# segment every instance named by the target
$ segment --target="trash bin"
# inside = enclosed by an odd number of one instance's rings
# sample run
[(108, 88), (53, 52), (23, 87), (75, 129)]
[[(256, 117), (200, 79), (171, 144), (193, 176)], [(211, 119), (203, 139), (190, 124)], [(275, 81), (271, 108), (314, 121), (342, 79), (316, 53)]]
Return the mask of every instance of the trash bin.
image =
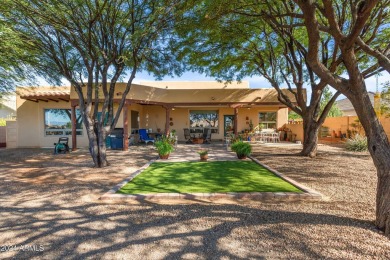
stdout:
[(110, 135), (110, 139), (111, 149), (115, 150), (116, 149), (123, 149), (123, 132), (124, 134), (123, 128), (115, 128)]

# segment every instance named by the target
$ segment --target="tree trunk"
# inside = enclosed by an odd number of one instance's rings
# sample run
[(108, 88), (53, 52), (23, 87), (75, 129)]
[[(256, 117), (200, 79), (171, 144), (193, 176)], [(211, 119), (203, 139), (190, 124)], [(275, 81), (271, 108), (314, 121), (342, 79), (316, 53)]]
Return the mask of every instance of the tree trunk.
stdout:
[[(386, 169), (377, 170), (378, 174), (377, 192), (376, 201), (376, 226), (385, 233), (386, 236), (390, 236), (390, 177), (388, 167), (386, 171)], [(390, 160), (390, 158), (387, 159)]]
[(303, 148), (301, 152), (299, 154), (303, 156), (308, 156), (312, 158), (316, 156), (317, 151), (318, 139), (318, 134), (319, 128), (318, 123), (310, 119), (306, 118), (303, 121), (304, 138), (303, 143)]
[(390, 145), (386, 134), (375, 113), (374, 109), (371, 104), (366, 90), (362, 90), (362, 95), (354, 95), (349, 98), (355, 109), (366, 134), (368, 141), (368, 148), (377, 170), (378, 181), (377, 185), (376, 206), (376, 226), (388, 236), (390, 235)]
[(109, 165), (109, 164), (107, 160), (106, 150), (107, 152), (106, 145), (106, 132), (104, 129), (100, 129), (100, 131), (98, 131), (98, 140), (99, 156), (99, 160), (100, 164), (99, 167), (104, 167)]
[(94, 163), (94, 167), (99, 168), (104, 167), (109, 165), (106, 155), (106, 150), (105, 137), (104, 139), (105, 132), (101, 131), (100, 131), (89, 123), (85, 124), (87, 130), (87, 134), (89, 141), (89, 151)]

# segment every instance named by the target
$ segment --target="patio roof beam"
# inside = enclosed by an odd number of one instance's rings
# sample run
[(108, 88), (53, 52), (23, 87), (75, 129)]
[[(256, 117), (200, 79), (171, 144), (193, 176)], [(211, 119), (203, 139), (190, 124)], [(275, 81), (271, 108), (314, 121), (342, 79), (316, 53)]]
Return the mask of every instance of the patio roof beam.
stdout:
[(237, 135), (238, 133), (238, 107), (235, 107), (234, 110), (234, 135)]
[[(269, 102), (265, 101), (261, 102), (252, 102), (254, 101), (248, 102), (203, 102), (174, 102), (172, 103), (160, 102), (145, 100), (143, 100), (127, 99), (126, 102), (129, 105), (133, 103), (135, 104), (146, 105), (156, 105), (163, 106), (180, 107), (186, 107), (209, 106), (221, 106), (235, 108), (235, 107), (252, 106), (267, 106), (272, 105), (278, 106), (282, 105), (278, 102)], [(121, 101), (118, 99), (113, 99), (114, 103), (118, 103)], [(78, 102), (78, 100), (72, 98), (72, 102)], [(102, 98), (99, 102), (102, 101), (103, 103), (103, 99)]]
[(163, 106), (166, 110), (166, 117), (165, 130), (165, 134), (167, 135), (169, 134), (170, 114), (171, 111), (173, 107), (174, 106), (166, 105), (164, 106)]
[(123, 116), (123, 149), (121, 150), (126, 151), (128, 151), (129, 141), (128, 139), (129, 135), (128, 117), (128, 104), (126, 101), (122, 108)]
[(76, 104), (72, 104), (71, 107), (71, 117), (72, 135), (72, 151), (76, 151), (77, 149), (77, 141), (76, 124), (76, 120), (77, 122), (76, 115)]
[(40, 102), (39, 101), (35, 99), (36, 100), (32, 99), (26, 99), (27, 101), (31, 101), (36, 103)]

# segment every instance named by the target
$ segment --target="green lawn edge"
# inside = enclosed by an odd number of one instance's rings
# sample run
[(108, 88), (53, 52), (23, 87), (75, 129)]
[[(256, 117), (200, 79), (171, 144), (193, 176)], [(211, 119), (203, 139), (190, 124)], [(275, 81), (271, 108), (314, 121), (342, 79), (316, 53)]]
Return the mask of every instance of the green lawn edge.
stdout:
[(205, 193), (246, 192), (288, 192), (303, 193), (300, 189), (289, 183), (265, 168), (252, 161), (216, 161), (212, 162), (155, 162), (116, 192), (120, 194), (142, 194), (165, 193)]

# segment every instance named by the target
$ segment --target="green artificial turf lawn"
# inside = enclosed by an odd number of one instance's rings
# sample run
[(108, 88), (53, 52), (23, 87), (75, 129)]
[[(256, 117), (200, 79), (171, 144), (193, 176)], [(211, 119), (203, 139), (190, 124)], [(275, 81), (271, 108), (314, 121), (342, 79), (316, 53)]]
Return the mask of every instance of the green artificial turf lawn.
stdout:
[(186, 162), (164, 163), (153, 163), (144, 171), (120, 189), (117, 193), (126, 194), (170, 193), (189, 193), (212, 192), (303, 192), (289, 183), (278, 177), (271, 172), (257, 164), (251, 161), (217, 161), (215, 162)]

